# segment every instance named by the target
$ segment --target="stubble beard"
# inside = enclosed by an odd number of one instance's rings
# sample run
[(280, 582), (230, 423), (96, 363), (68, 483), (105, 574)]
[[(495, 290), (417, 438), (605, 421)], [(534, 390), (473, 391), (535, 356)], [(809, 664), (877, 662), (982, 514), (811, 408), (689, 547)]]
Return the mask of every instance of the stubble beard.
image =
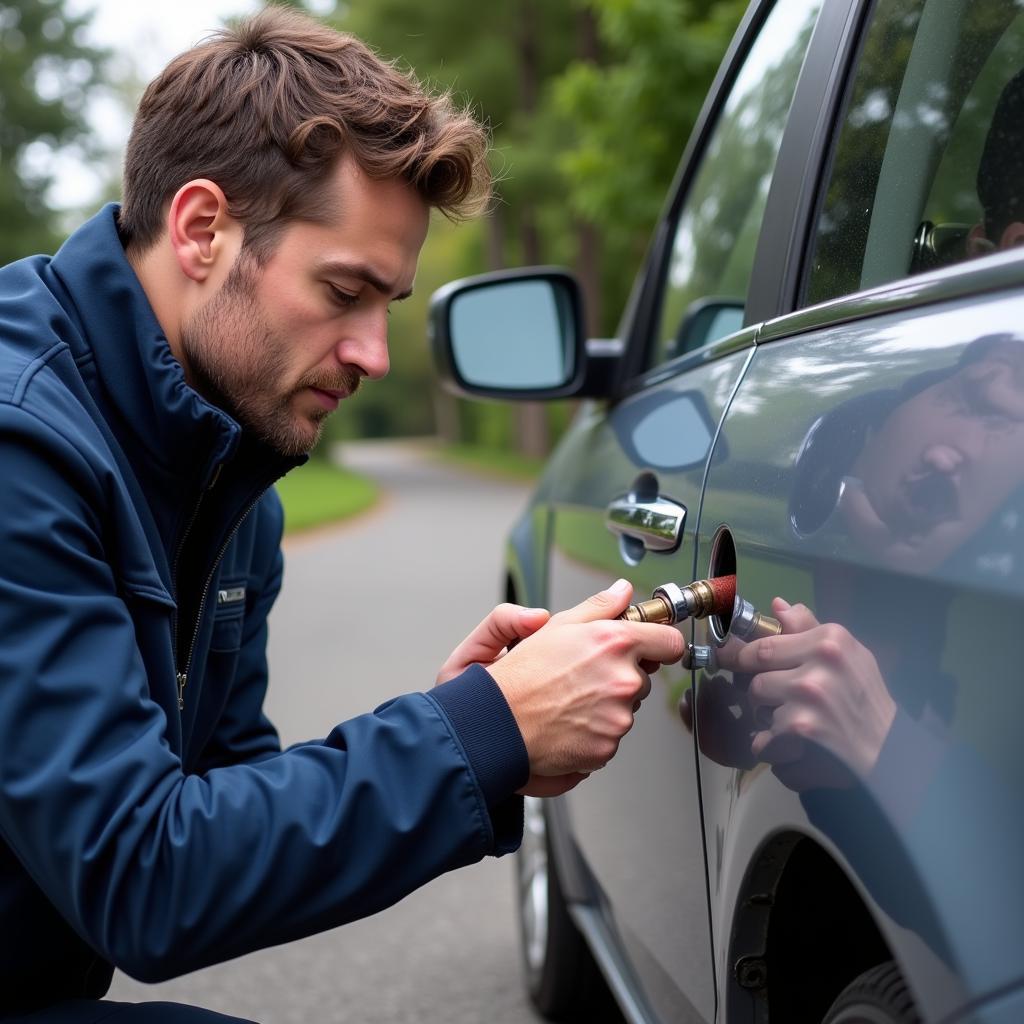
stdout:
[(340, 367), (330, 376), (316, 370), (306, 375), (289, 391), (278, 390), (288, 371), (289, 341), (269, 327), (259, 301), (254, 261), (243, 253), (238, 257), (221, 289), (182, 326), (181, 345), (196, 391), (237, 420), (243, 429), (286, 458), (307, 454), (317, 443), (330, 410), (319, 407), (304, 415), (293, 410), (293, 399), (306, 387), (343, 391), (350, 395), (358, 389), (362, 377), (354, 368)]

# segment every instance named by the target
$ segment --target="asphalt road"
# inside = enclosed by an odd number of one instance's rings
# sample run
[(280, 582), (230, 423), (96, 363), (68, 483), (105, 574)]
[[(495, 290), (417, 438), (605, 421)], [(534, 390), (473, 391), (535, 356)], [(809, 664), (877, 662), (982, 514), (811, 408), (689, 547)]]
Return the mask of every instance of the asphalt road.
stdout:
[[(429, 688), (448, 653), (499, 599), (503, 537), (526, 498), (527, 487), (468, 474), (428, 459), (413, 446), (369, 443), (345, 447), (343, 461), (379, 480), (385, 497), (372, 512), (339, 527), (287, 543), (285, 586), (271, 619), (269, 711), (285, 744), (326, 734), (336, 722), (364, 712), (398, 693)], [(537, 1020), (521, 991), (516, 940), (511, 858), (493, 859), (440, 878), (381, 915), (306, 940), (256, 954), (159, 985), (145, 986), (117, 974), (109, 999), (185, 1001), (269, 1024), (309, 1024), (314, 1021), (360, 1024), (534, 1024)]]

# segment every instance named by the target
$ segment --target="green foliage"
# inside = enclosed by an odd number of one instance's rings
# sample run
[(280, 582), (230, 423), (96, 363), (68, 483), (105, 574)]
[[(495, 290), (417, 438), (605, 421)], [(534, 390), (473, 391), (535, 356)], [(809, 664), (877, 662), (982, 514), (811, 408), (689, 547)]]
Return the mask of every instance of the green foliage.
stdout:
[(286, 531), (290, 533), (346, 518), (367, 510), (377, 499), (377, 489), (373, 482), (359, 475), (321, 461), (313, 461), (289, 474), (277, 484), (277, 490), (284, 506)]
[[(450, 90), (492, 127), (494, 147), (492, 165), (498, 180), (494, 213), (464, 246), (454, 241), (425, 251), (416, 291), (421, 294), (452, 277), (531, 261), (576, 266), (591, 296), (592, 334), (609, 334), (617, 321), (682, 152), (719, 63), (748, 0), (492, 0), (483, 16), (468, 16), (463, 0), (377, 0), (373, 3), (338, 3), (334, 20), (339, 27), (354, 32), (436, 88)], [(346, 429), (380, 433), (424, 427), (431, 421), (422, 320), (412, 323), (406, 312), (422, 316), (418, 298), (394, 313), (392, 377), (362, 394), (347, 415)], [(459, 402), (458, 419), (463, 440), (509, 449), (523, 446), (523, 418), (515, 409)], [(572, 413), (564, 402), (540, 412), (555, 435)]]
[(591, 0), (609, 56), (606, 66), (583, 62), (573, 63), (558, 81), (551, 97), (555, 110), (576, 126), (577, 141), (560, 156), (559, 164), (571, 187), (570, 200), (581, 215), (633, 241), (653, 224), (713, 76), (746, 3), (742, 0), (713, 4), (682, 3), (677, 0)]
[(86, 129), (84, 110), (88, 95), (101, 80), (100, 66), (106, 54), (80, 41), (88, 16), (68, 16), (61, 0), (0, 0), (0, 225), (0, 265), (34, 252), (49, 251), (60, 241), (54, 212), (48, 206), (47, 191), (52, 184), (56, 154), (61, 148), (82, 140)]

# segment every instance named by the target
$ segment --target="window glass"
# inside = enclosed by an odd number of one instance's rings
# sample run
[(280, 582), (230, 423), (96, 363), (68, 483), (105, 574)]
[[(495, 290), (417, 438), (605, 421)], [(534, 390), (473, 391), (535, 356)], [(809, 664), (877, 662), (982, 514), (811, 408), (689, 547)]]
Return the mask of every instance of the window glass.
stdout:
[(806, 0), (779, 0), (765, 21), (742, 66), (705, 149), (680, 214), (668, 262), (660, 322), (652, 353), (654, 362), (660, 362), (713, 341), (742, 327), (749, 280), (771, 180), (793, 94), (820, 4)]
[(1024, 241), (1024, 223), (1019, 237), (1014, 225), (1024, 222), (1024, 87), (1024, 0), (946, 0), (942, 3), (879, 0), (869, 26), (845, 108), (817, 226), (805, 294), (806, 302), (821, 301), (991, 252)]

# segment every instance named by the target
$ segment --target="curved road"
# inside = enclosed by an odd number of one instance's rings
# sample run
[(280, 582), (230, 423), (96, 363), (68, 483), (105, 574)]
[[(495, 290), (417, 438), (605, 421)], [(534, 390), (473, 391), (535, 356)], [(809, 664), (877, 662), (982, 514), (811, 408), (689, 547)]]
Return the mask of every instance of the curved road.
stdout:
[[(345, 445), (344, 463), (373, 477), (382, 485), (383, 500), (367, 515), (335, 529), (287, 542), (285, 585), (271, 620), (269, 712), (285, 744), (325, 734), (336, 722), (364, 712), (398, 693), (428, 688), (449, 651), (499, 599), (503, 537), (526, 499), (528, 487), (486, 479), (434, 462), (413, 444), (380, 442)], [(270, 1024), (310, 1024), (315, 1021), (360, 1024), (537, 1024), (520, 985), (515, 928), (511, 858), (491, 859), (441, 878), (380, 915), (310, 939), (258, 953), (163, 984), (148, 987), (117, 974), (109, 998), (133, 1001), (167, 999), (188, 1002)]]

